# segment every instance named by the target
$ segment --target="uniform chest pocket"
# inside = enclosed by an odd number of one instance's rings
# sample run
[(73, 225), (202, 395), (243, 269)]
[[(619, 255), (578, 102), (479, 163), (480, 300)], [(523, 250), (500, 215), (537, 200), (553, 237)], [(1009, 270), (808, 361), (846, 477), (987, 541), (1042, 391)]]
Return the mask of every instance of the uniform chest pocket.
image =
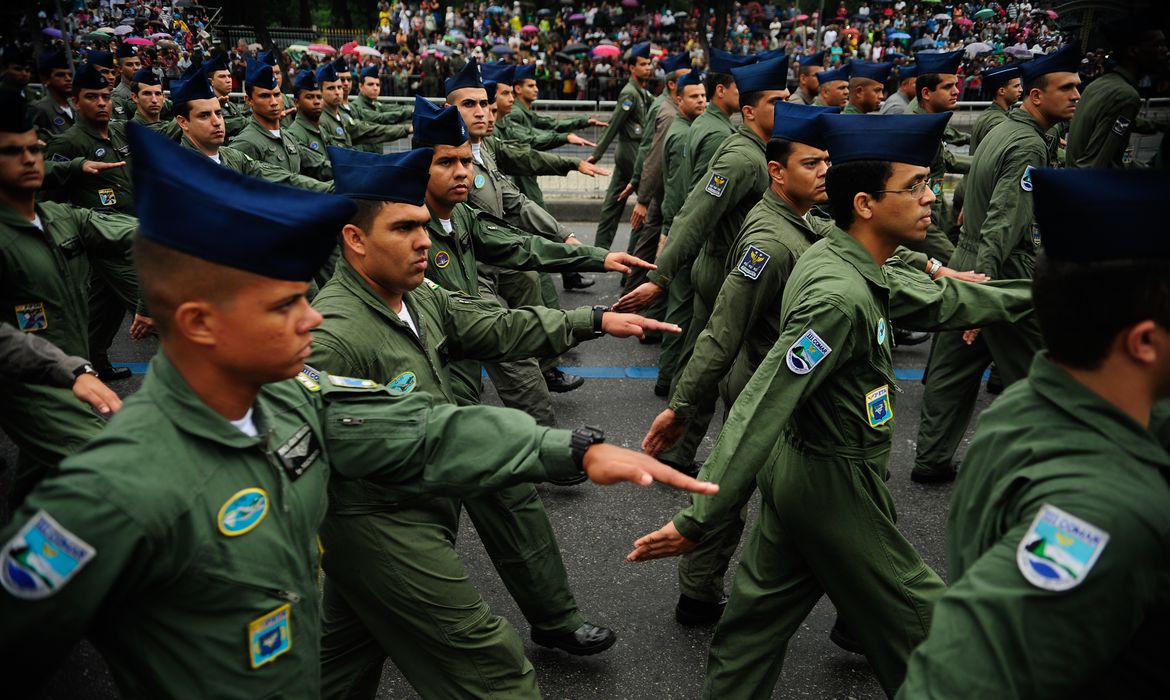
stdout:
[(441, 366), (445, 366), (449, 364), (451, 360), (451, 355), (450, 340), (445, 335), (439, 338), (434, 350), (435, 353)]
[(72, 259), (77, 257), (84, 252), (84, 247), (79, 237), (74, 237), (64, 241), (59, 244), (59, 248), (66, 259)]

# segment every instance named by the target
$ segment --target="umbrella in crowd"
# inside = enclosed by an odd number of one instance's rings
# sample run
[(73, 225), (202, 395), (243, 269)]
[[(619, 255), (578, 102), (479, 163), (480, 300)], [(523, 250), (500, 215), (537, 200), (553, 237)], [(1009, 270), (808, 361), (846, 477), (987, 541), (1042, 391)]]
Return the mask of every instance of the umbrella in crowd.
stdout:
[(44, 35), (60, 39), (62, 36), (62, 32), (58, 29), (50, 27), (46, 27), (41, 31)]
[(608, 44), (602, 44), (595, 47), (592, 51), (592, 55), (595, 57), (617, 57), (621, 52), (618, 47)]
[(961, 26), (968, 27), (974, 24), (972, 20), (968, 18), (961, 17), (957, 19), (956, 18), (955, 23)]
[(148, 39), (137, 37), (131, 37), (124, 40), (124, 42), (131, 45), (140, 46), (153, 46), (155, 42), (153, 42)]
[(112, 33), (117, 36), (121, 36), (129, 34), (133, 31), (133, 27), (126, 25), (120, 25), (112, 30)]
[(951, 20), (951, 15), (944, 13), (939, 13), (934, 16), (934, 19), (938, 21), (947, 21)]
[(794, 17), (795, 21), (804, 21), (808, 19), (809, 18), (807, 14), (800, 14)]
[(584, 53), (589, 50), (587, 46), (579, 43), (570, 43), (563, 48), (562, 51), (567, 54), (573, 54)]
[(621, 6), (629, 8), (635, 8), (639, 6), (638, 0), (621, 0)]
[(585, 21), (585, 15), (581, 13), (572, 13), (568, 18), (569, 21), (576, 22)]
[(539, 29), (536, 25), (529, 24), (522, 27), (521, 32), (524, 33), (535, 33), (539, 32)]
[(100, 33), (108, 35), (114, 35), (114, 29), (110, 27), (101, 27), (93, 31), (96, 33)]
[(992, 46), (983, 42), (974, 42), (965, 46), (965, 54), (968, 58), (972, 58), (978, 54), (990, 52), (994, 50)]
[(900, 40), (907, 40), (911, 38), (911, 35), (905, 32), (895, 32), (889, 35), (889, 39)]
[(363, 45), (355, 47), (353, 53), (363, 56), (375, 57), (379, 57), (383, 54), (378, 49)]
[(497, 44), (490, 49), (490, 53), (498, 56), (515, 54), (514, 53), (513, 49), (506, 44)]
[(1012, 46), (1005, 49), (1004, 53), (1017, 58), (1029, 58), (1032, 56), (1032, 52), (1028, 48)]
[(547, 8), (541, 8), (535, 13), (539, 17), (548, 17), (553, 15), (552, 11)]
[(332, 54), (337, 53), (338, 50), (327, 44), (322, 44), (318, 43), (308, 45), (307, 50), (311, 52), (326, 54)]
[(158, 32), (160, 33), (150, 34), (149, 38), (156, 41), (160, 39), (173, 39), (173, 35), (163, 32)]
[(974, 15), (975, 18), (980, 20), (989, 19), (995, 16), (995, 11), (990, 8), (985, 8), (977, 11)]
[(916, 48), (917, 49), (933, 47), (934, 45), (934, 40), (926, 38), (923, 38), (916, 41), (912, 44), (912, 48)]

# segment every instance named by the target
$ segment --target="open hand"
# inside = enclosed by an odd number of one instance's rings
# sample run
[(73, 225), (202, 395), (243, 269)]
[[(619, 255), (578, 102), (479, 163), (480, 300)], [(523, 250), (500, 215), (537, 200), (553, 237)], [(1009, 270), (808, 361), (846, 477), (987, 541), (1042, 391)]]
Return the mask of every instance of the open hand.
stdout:
[(126, 165), (126, 161), (111, 162), (113, 163), (86, 160), (82, 163), (81, 172), (87, 175), (95, 175), (106, 170), (122, 167)]
[(683, 330), (679, 326), (634, 314), (611, 312), (606, 311), (602, 316), (601, 324), (603, 333), (616, 337), (633, 337), (643, 338), (646, 331), (654, 331), (678, 334)]
[(683, 433), (686, 425), (679, 420), (674, 409), (667, 408), (656, 417), (642, 443), (642, 451), (651, 456), (656, 456), (676, 443)]
[(628, 562), (638, 562), (661, 558), (679, 556), (695, 549), (698, 543), (682, 536), (672, 521), (656, 531), (646, 535), (635, 541), (633, 550), (625, 557)]
[(650, 270), (657, 269), (655, 265), (633, 255), (625, 252), (612, 252), (606, 255), (605, 262), (605, 270), (611, 272), (619, 272), (623, 274), (629, 274), (632, 267), (636, 267)]
[(567, 143), (575, 145), (581, 145), (595, 148), (596, 144), (587, 140), (580, 136), (575, 134), (567, 134)]
[(577, 171), (590, 177), (601, 176), (608, 176), (611, 174), (610, 170), (598, 166), (587, 160), (583, 160), (578, 163)]
[(646, 282), (620, 298), (613, 306), (614, 311), (628, 312), (637, 311), (646, 308), (665, 290), (653, 282)]
[(640, 201), (635, 204), (630, 221), (631, 227), (636, 229), (645, 221), (648, 211), (648, 205)]
[(936, 273), (934, 280), (941, 279), (947, 277), (963, 281), (977, 283), (985, 282), (991, 279), (987, 274), (975, 272), (974, 270), (966, 271), (958, 271), (945, 266)]
[(640, 453), (613, 445), (602, 443), (589, 447), (584, 456), (583, 462), (584, 470), (588, 478), (595, 483), (609, 485), (621, 482), (630, 482), (643, 486), (647, 486), (656, 481), (675, 488), (702, 494), (713, 494), (718, 492), (718, 485), (706, 482), (700, 482), (652, 458)]
[(91, 374), (83, 373), (78, 376), (72, 388), (73, 393), (77, 398), (91, 406), (102, 415), (109, 415), (121, 409), (122, 403), (120, 397), (97, 377)]

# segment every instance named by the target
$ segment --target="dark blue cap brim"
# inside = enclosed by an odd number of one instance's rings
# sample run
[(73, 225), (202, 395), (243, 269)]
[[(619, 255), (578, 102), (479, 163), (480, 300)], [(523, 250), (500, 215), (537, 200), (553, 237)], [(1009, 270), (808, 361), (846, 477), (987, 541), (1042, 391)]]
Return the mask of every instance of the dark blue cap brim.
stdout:
[(864, 160), (871, 160), (906, 163), (919, 166), (930, 166), (937, 154), (943, 131), (953, 112), (934, 114), (866, 115), (820, 115), (816, 118), (823, 132), (826, 145), (834, 164)]

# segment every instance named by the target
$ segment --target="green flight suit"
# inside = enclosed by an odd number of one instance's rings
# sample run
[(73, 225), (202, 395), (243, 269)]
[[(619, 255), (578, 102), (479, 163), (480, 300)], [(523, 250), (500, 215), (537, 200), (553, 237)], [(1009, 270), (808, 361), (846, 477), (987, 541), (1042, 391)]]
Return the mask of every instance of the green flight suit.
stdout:
[[(662, 202), (665, 195), (664, 151), (666, 138), (679, 110), (676, 102), (664, 91), (652, 105), (649, 112), (654, 128), (644, 130), (634, 170), (632, 182), (639, 203), (646, 205), (647, 211), (643, 221), (638, 228), (632, 230), (627, 252), (650, 262), (656, 261), (659, 243), (663, 230)], [(648, 280), (646, 269), (635, 268), (633, 272), (625, 276), (624, 292), (630, 292)], [(659, 299), (643, 311), (644, 315), (654, 318), (663, 318), (666, 310), (666, 299)]]
[[(414, 110), (402, 105), (383, 105), (376, 101), (371, 101), (358, 94), (340, 108), (349, 121), (354, 120), (370, 124), (387, 125), (394, 125), (410, 121)], [(383, 143), (370, 141), (354, 145), (355, 150), (376, 153), (383, 153)]]
[(637, 150), (646, 123), (651, 100), (650, 93), (631, 77), (619, 94), (614, 110), (609, 118), (609, 122), (592, 154), (595, 162), (600, 161), (612, 141), (616, 140), (615, 163), (609, 184), (603, 202), (595, 238), (595, 245), (608, 249), (612, 246), (626, 202), (619, 201), (618, 196), (632, 179)]
[[(705, 326), (727, 271), (727, 262), (731, 245), (738, 235), (749, 211), (758, 203), (769, 184), (764, 141), (745, 124), (722, 143), (710, 163), (702, 181), (690, 191), (690, 195), (672, 222), (666, 244), (657, 261), (658, 269), (649, 273), (649, 280), (668, 288), (677, 271), (689, 266), (693, 295), (693, 308), (691, 321), (674, 370), (688, 363), (697, 337)], [(705, 398), (703, 410), (687, 423), (686, 433), (674, 446), (662, 453), (661, 459), (675, 464), (690, 465), (713, 414), (717, 397), (712, 394)]]
[(50, 95), (30, 104), (30, 110), (33, 115), (33, 121), (40, 139), (47, 143), (54, 137), (69, 129), (75, 122), (74, 116), (75, 112), (71, 106), (68, 112), (54, 99)]
[[(0, 310), (4, 320), (21, 330), (44, 339), (72, 356), (91, 357), (89, 286), (92, 278), (100, 278), (112, 285), (123, 308), (134, 308), (139, 293), (133, 279), (116, 274), (131, 259), (131, 242), (137, 219), (122, 214), (99, 212), (54, 202), (41, 202), (36, 207), (42, 229), (7, 207), (0, 205)], [(104, 424), (66, 389), (15, 382), (5, 385), (5, 399), (0, 402), (0, 427), (21, 450), (9, 502), (18, 503), (40, 479), (56, 470), (58, 461), (80, 449)]]
[[(996, 279), (1031, 279), (1041, 238), (1032, 214), (1030, 170), (1049, 166), (1051, 149), (1038, 123), (1026, 110), (1016, 109), (981, 142), (967, 179), (964, 220), (959, 241), (949, 266), (961, 270), (975, 270)], [(951, 462), (970, 421), (984, 371), (993, 360), (1006, 386), (1025, 376), (1034, 354), (1043, 346), (1035, 316), (1021, 322), (984, 328), (972, 345), (965, 344), (960, 331), (936, 334), (928, 363), (914, 470), (922, 474), (951, 471)]]
[(929, 636), (912, 654), (899, 698), (937, 698), (1035, 697), (1042, 698), (1165, 697), (1170, 690), (1166, 664), (1165, 633), (1170, 594), (1170, 459), (1154, 435), (1039, 353), (1026, 379), (1009, 389), (982, 414), (964, 468), (953, 491), (947, 529), (947, 558), (951, 587), (936, 604)]
[[(779, 337), (783, 292), (797, 259), (833, 225), (825, 219), (806, 219), (795, 212), (789, 204), (769, 188), (744, 222), (741, 232), (731, 249), (729, 269), (706, 325), (698, 336), (689, 362), (681, 369), (669, 404), (680, 420), (689, 422), (695, 415), (702, 416), (709, 396), (720, 395), (727, 411)], [(680, 592), (693, 599), (715, 602), (724, 598), (723, 578), (732, 555), (739, 543), (746, 520), (746, 498), (724, 523), (716, 524), (695, 550), (681, 557), (678, 573)]]
[[(275, 183), (321, 192), (333, 192), (333, 182), (324, 182), (254, 159), (240, 151), (228, 146), (221, 146), (218, 151), (220, 165), (245, 175)], [(191, 141), (184, 136), (180, 144), (186, 148), (199, 152)]]
[(861, 114), (867, 114), (856, 107), (852, 102), (848, 102), (844, 107), (841, 112), (841, 114), (850, 114), (854, 115)]
[(506, 116), (502, 119), (498, 119), (494, 127), (492, 136), (502, 141), (521, 142), (535, 149), (542, 150), (549, 150), (568, 143), (568, 134), (545, 130), (535, 129), (517, 122), (513, 122)]
[(331, 181), (331, 167), (327, 173), (322, 164), (328, 163), (328, 159), (318, 151), (313, 151), (302, 145), (288, 133), (287, 129), (280, 129), (280, 135), (275, 135), (263, 127), (253, 118), (232, 141), (231, 148), (252, 158), (257, 161), (280, 168), (290, 173), (303, 175), (325, 182)]
[(343, 144), (334, 140), (330, 134), (322, 131), (319, 123), (314, 125), (301, 115), (282, 128), (282, 134), (286, 134), (303, 147), (302, 156), (306, 164), (310, 166), (315, 177), (324, 181), (333, 179), (331, 164), (327, 154), (326, 148), (330, 145), (342, 146)]
[(141, 112), (136, 111), (133, 116), (129, 121), (143, 125), (172, 140), (178, 142), (183, 138), (183, 134), (182, 130), (174, 120), (166, 120), (160, 119), (155, 122), (147, 122)]
[(137, 111), (137, 106), (133, 99), (133, 94), (130, 88), (129, 82), (124, 80), (119, 80), (118, 84), (111, 90), (111, 100), (112, 104), (111, 119), (118, 121), (129, 121)]
[(1129, 147), (1131, 133), (1151, 134), (1167, 128), (1166, 120), (1156, 121), (1140, 116), (1141, 99), (1136, 86), (1138, 77), (1126, 68), (1116, 67), (1110, 72), (1096, 79), (1085, 88), (1070, 124), (1066, 144), (1066, 160), (1068, 167), (1083, 168), (1117, 168), (1133, 166), (1133, 155)]
[(229, 99), (221, 102), (221, 109), (225, 127), (225, 131), (227, 139), (226, 143), (230, 144), (232, 139), (238, 134), (251, 119), (250, 111), (240, 104)]
[(977, 119), (972, 128), (969, 145), (970, 155), (974, 156), (978, 146), (992, 129), (1007, 118), (1009, 111), (998, 104), (993, 102)]
[[(945, 133), (930, 167), (929, 177), (936, 199), (931, 205), (932, 218), (924, 240), (908, 245), (911, 249), (922, 252), (949, 266), (951, 257), (954, 253), (954, 244), (948, 236), (948, 232), (953, 228), (956, 216), (943, 194), (943, 180), (946, 172), (965, 174), (970, 170), (970, 157), (954, 155), (944, 144), (953, 142)], [(926, 109), (920, 106), (912, 113), (917, 114), (929, 114)]]
[(393, 125), (377, 124), (355, 120), (344, 110), (339, 109), (336, 115), (327, 107), (321, 114), (319, 125), (321, 130), (330, 133), (334, 145), (352, 148), (363, 145), (372, 145), (380, 149), (382, 144), (398, 140), (409, 135), (411, 125)]
[[(495, 694), (511, 697), (538, 697), (535, 673), (511, 624), (491, 611), (475, 589), (453, 547), (462, 501), (509, 592), (536, 630), (570, 633), (584, 622), (571, 594), (557, 542), (539, 497), (531, 484), (519, 484), (478, 498), (426, 497), (404, 500), (365, 480), (336, 480), (330, 492), (330, 512), (321, 529), (326, 578), (322, 668), (324, 697), (373, 696), (382, 674), (382, 664), (388, 655), (423, 697), (471, 697)], [(420, 391), (432, 394), (437, 402), (457, 403), (448, 363), (457, 359), (498, 360), (561, 352), (594, 335), (590, 308), (568, 312), (529, 307), (508, 312), (493, 301), (446, 291), (429, 281), (403, 296), (417, 335), (343, 259), (334, 277), (313, 301), (325, 319), (314, 332), (312, 366), (348, 375), (377, 377), (404, 393)]]
[(736, 131), (729, 116), (713, 103), (709, 102), (704, 112), (695, 119), (689, 132), (688, 141), (688, 159), (689, 181), (688, 192), (702, 182), (707, 182), (703, 179), (712, 160), (722, 143)]
[[(523, 103), (520, 99), (516, 99), (511, 113), (506, 116), (504, 120), (523, 129), (561, 134), (588, 127), (589, 116), (583, 116), (559, 119), (537, 113)], [(518, 189), (539, 205), (544, 206), (543, 194), (535, 177), (530, 175), (514, 175), (513, 179)]]
[[(689, 137), (694, 125), (702, 115), (694, 120), (687, 120), (678, 110), (667, 132), (663, 146), (663, 197), (661, 206), (662, 234), (668, 236), (675, 217), (691, 190), (691, 177), (689, 153)], [(693, 313), (693, 290), (689, 268), (683, 268), (676, 273), (666, 294), (663, 320), (689, 330)], [(686, 343), (683, 334), (663, 334), (662, 345), (658, 360), (658, 375), (655, 386), (659, 393), (668, 393), (674, 375), (678, 368), (678, 360)]]
[[(263, 386), (252, 408), (259, 437), (248, 436), (205, 405), (164, 353), (155, 356), (144, 383), (87, 449), (63, 462), (59, 475), (40, 484), (0, 535), (5, 576), (0, 581), (0, 647), (6, 663), (22, 672), (8, 675), (10, 685), (45, 678), (84, 634), (98, 647), (124, 697), (253, 698), (318, 698), (320, 694), (320, 640), (317, 532), (326, 513), (330, 475), (376, 483), (389, 495), (406, 499), (423, 493), (475, 495), (525, 480), (568, 477), (579, 472), (570, 455), (568, 432), (539, 427), (517, 411), (438, 404), (427, 394), (399, 397), (378, 383), (316, 373)], [(39, 544), (49, 562), (29, 551)]]
[(856, 239), (836, 228), (801, 255), (783, 292), (780, 338), (740, 394), (700, 476), (720, 484), (719, 494), (697, 500), (673, 520), (683, 536), (698, 541), (737, 510), (757, 479), (762, 496), (761, 512), (745, 548), (728, 603), (711, 642), (703, 698), (759, 697), (770, 695), (781, 670), (787, 643), (819, 599), (827, 593), (861, 646), (887, 693), (899, 686), (908, 654), (927, 633), (931, 606), (945, 586), (897, 529), (894, 504), (886, 485), (897, 390), (891, 354), (890, 323), (911, 329), (964, 328), (1015, 318), (1030, 311), (1030, 289), (1026, 281), (1014, 280), (974, 284), (945, 279), (935, 283), (895, 258), (880, 267)]

